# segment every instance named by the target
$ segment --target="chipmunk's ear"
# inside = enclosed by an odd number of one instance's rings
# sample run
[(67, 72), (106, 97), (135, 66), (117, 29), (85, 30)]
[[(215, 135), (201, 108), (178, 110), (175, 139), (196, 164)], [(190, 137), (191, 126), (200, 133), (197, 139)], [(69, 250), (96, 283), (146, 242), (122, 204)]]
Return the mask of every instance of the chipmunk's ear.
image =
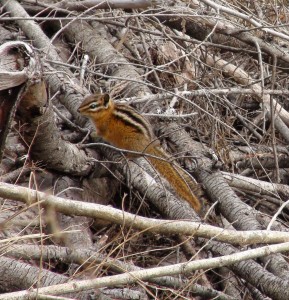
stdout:
[(107, 108), (109, 104), (110, 100), (110, 98), (109, 94), (105, 93), (104, 95), (103, 93), (103, 105)]

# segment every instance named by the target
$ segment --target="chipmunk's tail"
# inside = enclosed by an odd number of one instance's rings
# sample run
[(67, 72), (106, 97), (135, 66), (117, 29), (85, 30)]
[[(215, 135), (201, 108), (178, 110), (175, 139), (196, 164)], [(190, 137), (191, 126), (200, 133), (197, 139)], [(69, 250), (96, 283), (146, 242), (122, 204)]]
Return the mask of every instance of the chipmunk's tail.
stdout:
[(149, 161), (152, 165), (158, 172), (161, 175), (169, 182), (175, 191), (180, 197), (189, 202), (196, 212), (199, 212), (201, 208), (201, 203), (197, 195), (202, 193), (200, 187), (196, 181), (186, 172), (179, 166), (175, 163), (170, 162), (163, 159), (168, 159), (168, 155), (159, 147), (149, 147), (146, 152), (147, 153), (157, 157), (163, 158), (159, 159), (151, 157), (147, 157)]

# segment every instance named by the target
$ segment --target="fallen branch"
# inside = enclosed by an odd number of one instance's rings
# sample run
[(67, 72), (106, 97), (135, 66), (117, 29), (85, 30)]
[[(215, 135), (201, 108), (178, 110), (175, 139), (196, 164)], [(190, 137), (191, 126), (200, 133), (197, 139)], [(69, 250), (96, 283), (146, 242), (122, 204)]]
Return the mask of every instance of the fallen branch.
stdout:
[(66, 199), (45, 194), (45, 193), (27, 188), (4, 183), (0, 183), (0, 196), (6, 198), (23, 202), (30, 204), (40, 200), (42, 205), (51, 206), (58, 211), (67, 214), (85, 216), (108, 221), (127, 227), (132, 227), (139, 230), (169, 235), (176, 234), (207, 238), (229, 243), (243, 245), (247, 244), (268, 243), (277, 243), (289, 241), (289, 233), (274, 231), (275, 232), (258, 230), (254, 231), (236, 231), (223, 229), (209, 225), (205, 225), (189, 221), (160, 220), (142, 217), (110, 207), (97, 204), (89, 203)]
[[(72, 292), (83, 291), (88, 289), (114, 286), (118, 285), (131, 284), (143, 280), (148, 280), (152, 278), (161, 276), (185, 274), (201, 269), (206, 270), (213, 268), (231, 265), (232, 264), (246, 260), (266, 256), (271, 254), (289, 251), (289, 242), (276, 245), (267, 246), (241, 252), (234, 254), (221, 257), (205, 259), (161, 267), (152, 268), (138, 271), (134, 271), (120, 275), (108, 276), (101, 278), (92, 279), (77, 281), (36, 289), (28, 291), (22, 291), (4, 294), (0, 295), (0, 299), (11, 300), (15, 299), (20, 300), (25, 299), (29, 299), (38, 294), (58, 295)], [(284, 279), (278, 279), (279, 281), (284, 283)]]

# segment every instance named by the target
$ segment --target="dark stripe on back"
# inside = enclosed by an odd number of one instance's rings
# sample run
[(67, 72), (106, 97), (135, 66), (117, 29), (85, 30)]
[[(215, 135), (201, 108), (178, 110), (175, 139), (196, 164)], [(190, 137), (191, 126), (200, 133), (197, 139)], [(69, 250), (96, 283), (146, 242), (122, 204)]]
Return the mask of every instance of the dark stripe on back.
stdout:
[(135, 126), (135, 123), (133, 123), (128, 120), (124, 119), (119, 116), (117, 116), (115, 117), (121, 120), (121, 122), (122, 122), (128, 126), (131, 127), (131, 125), (133, 125), (133, 129), (137, 132), (142, 133), (140, 134), (144, 134), (144, 133), (141, 127)]
[[(129, 108), (129, 109), (125, 106), (123, 106), (119, 104), (118, 106), (117, 104), (117, 109), (125, 114), (134, 121), (134, 122), (139, 123), (146, 129), (150, 136), (150, 138), (153, 138), (151, 127), (149, 125), (143, 118), (139, 113), (132, 108)], [(128, 121), (127, 123), (129, 123)], [(139, 115), (141, 116), (138, 116)]]

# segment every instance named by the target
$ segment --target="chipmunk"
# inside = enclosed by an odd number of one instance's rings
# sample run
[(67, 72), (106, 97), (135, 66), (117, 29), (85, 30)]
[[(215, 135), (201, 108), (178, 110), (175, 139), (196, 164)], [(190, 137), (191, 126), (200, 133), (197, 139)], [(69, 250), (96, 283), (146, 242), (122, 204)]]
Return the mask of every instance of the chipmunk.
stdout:
[[(139, 113), (129, 105), (116, 103), (112, 100), (108, 94), (94, 94), (85, 98), (78, 109), (79, 113), (90, 118), (93, 122), (98, 135), (111, 145), (126, 150), (135, 151), (151, 155), (146, 157), (155, 169), (168, 181), (179, 196), (191, 204), (195, 211), (199, 212), (201, 208), (201, 203), (199, 199), (196, 195), (200, 189), (198, 185), (191, 176), (184, 171), (180, 166), (175, 163), (168, 162), (169, 155), (162, 149), (158, 141), (153, 133), (152, 128), (147, 120)], [(162, 158), (159, 159), (154, 157)]]

